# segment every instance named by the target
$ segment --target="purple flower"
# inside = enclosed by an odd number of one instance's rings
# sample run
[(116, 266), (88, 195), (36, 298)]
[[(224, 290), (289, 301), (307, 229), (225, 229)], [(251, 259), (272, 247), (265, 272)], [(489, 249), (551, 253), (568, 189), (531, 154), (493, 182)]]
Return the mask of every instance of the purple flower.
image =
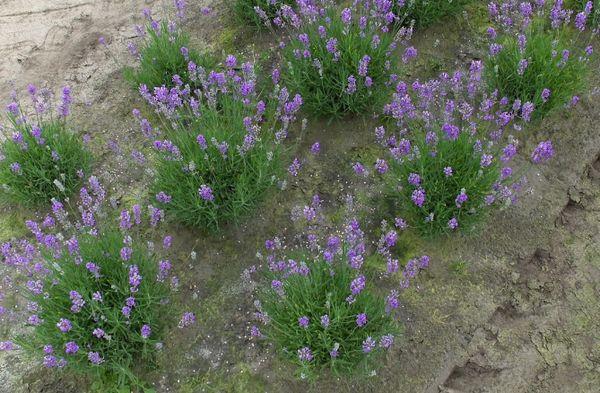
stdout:
[(382, 159), (377, 159), (376, 163), (375, 164), (375, 168), (379, 174), (385, 174), (388, 170), (389, 169), (388, 165), (386, 161)]
[(350, 287), (352, 294), (352, 295), (356, 296), (363, 291), (366, 285), (366, 279), (364, 275), (360, 275), (360, 276), (356, 278), (351, 282)]
[(322, 327), (326, 328), (328, 327), (330, 323), (330, 319), (329, 315), (325, 314), (326, 315), (321, 316), (320, 320)]
[(394, 341), (394, 336), (390, 334), (389, 334), (382, 336), (380, 339), (379, 346), (384, 349), (388, 349), (393, 345)]
[(554, 156), (554, 150), (551, 141), (541, 141), (532, 153), (531, 158), (534, 163), (539, 163), (546, 162)]
[(551, 93), (550, 89), (545, 88), (542, 90), (541, 97), (543, 102), (545, 103), (549, 100)]
[(362, 327), (367, 324), (367, 315), (364, 313), (360, 313), (362, 314), (358, 314), (356, 319), (356, 323), (358, 327)]
[(421, 207), (424, 205), (426, 196), (425, 191), (421, 188), (414, 190), (412, 194), (411, 199), (416, 206)]
[(346, 25), (350, 24), (350, 23), (352, 19), (352, 12), (350, 8), (345, 8), (342, 12), (341, 14), (341, 18), (342, 22)]
[(123, 261), (129, 261), (132, 255), (133, 250), (129, 247), (122, 247), (120, 251), (120, 256)]
[(356, 175), (365, 175), (366, 173), (364, 166), (360, 163), (356, 162), (358, 163), (353, 164), (353, 169)]
[(421, 181), (421, 179), (419, 175), (415, 173), (410, 173), (408, 177), (408, 181), (410, 185), (416, 186), (420, 185)]
[(362, 345), (362, 349), (364, 353), (369, 353), (375, 348), (376, 344), (375, 340), (370, 336), (363, 341)]
[(214, 197), (212, 189), (208, 186), (204, 184), (202, 185), (201, 185), (198, 191), (199, 195), (203, 200), (208, 201), (214, 201)]
[(156, 195), (156, 200), (161, 203), (166, 203), (164, 204), (171, 202), (172, 198), (171, 196), (162, 191)]
[(356, 91), (357, 90), (356, 85), (356, 78), (352, 75), (350, 75), (347, 80), (348, 82), (347, 88), (346, 89), (346, 93), (350, 94), (354, 94)]
[(294, 159), (291, 165), (289, 166), (288, 171), (292, 176), (297, 177), (301, 168), (301, 162), (297, 159), (299, 158), (294, 158)]
[(13, 162), (15, 163), (10, 164), (10, 169), (13, 173), (20, 174), (21, 172), (21, 167), (19, 163), (17, 162)]
[(308, 326), (310, 321), (308, 317), (307, 316), (303, 316), (299, 318), (298, 319), (298, 325), (301, 327), (306, 329)]
[(182, 317), (178, 325), (179, 328), (183, 328), (188, 327), (195, 323), (196, 321), (196, 317), (194, 313), (190, 312), (185, 312), (182, 316)]
[(97, 365), (101, 364), (103, 361), (103, 360), (99, 354), (98, 352), (90, 352), (92, 351), (88, 352), (88, 359), (92, 364)]
[(448, 227), (453, 230), (457, 228), (458, 226), (458, 220), (455, 218), (453, 218), (448, 221)]
[(95, 328), (92, 333), (96, 338), (100, 339), (104, 337), (105, 337), (105, 331), (103, 329), (99, 328)]
[(451, 167), (445, 167), (444, 170), (443, 170), (446, 177), (449, 177), (453, 175), (453, 168)]
[(16, 349), (16, 345), (13, 342), (9, 341), (0, 341), (0, 351), (11, 351)]
[(71, 355), (77, 353), (79, 349), (79, 347), (75, 342), (71, 341), (72, 342), (67, 342), (65, 346), (65, 353)]
[(309, 362), (313, 359), (313, 356), (311, 351), (310, 348), (306, 347), (304, 347), (298, 350), (298, 357), (300, 361), (304, 361)]
[(461, 208), (464, 203), (468, 200), (468, 196), (466, 193), (465, 189), (462, 189), (459, 195), (456, 197), (455, 202), (457, 208)]
[(310, 151), (313, 155), (317, 155), (320, 151), (320, 144), (319, 142), (315, 142), (311, 147)]
[(254, 324), (251, 328), (251, 336), (254, 337), (262, 337), (262, 334), (259, 328), (255, 325)]
[(72, 329), (72, 325), (70, 321), (68, 319), (64, 319), (62, 317), (56, 325), (59, 329), (60, 331), (64, 333), (68, 332)]
[(149, 325), (145, 324), (141, 327), (141, 331), (140, 331), (142, 338), (146, 339), (150, 336), (151, 332), (151, 328)]

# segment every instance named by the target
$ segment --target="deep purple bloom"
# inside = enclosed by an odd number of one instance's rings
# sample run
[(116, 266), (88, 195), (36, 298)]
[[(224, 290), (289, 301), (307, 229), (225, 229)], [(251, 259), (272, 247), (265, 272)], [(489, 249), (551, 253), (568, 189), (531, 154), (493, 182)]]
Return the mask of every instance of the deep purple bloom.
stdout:
[(541, 141), (532, 153), (531, 158), (534, 163), (539, 163), (547, 161), (554, 156), (554, 150), (551, 141)]
[(303, 328), (307, 328), (309, 324), (310, 321), (308, 317), (307, 316), (303, 316), (299, 318), (298, 317), (298, 322), (299, 326)]
[(356, 323), (358, 327), (362, 327), (367, 324), (367, 315), (364, 313), (360, 313), (362, 314), (358, 314), (356, 319)]

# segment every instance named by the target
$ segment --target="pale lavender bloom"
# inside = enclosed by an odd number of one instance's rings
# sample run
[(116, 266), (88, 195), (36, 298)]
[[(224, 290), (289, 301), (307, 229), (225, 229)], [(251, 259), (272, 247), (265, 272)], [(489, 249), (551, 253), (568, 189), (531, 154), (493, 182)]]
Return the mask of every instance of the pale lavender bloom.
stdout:
[(326, 315), (321, 316), (320, 320), (321, 324), (324, 328), (326, 328), (328, 327), (330, 323), (330, 319), (329, 315), (325, 314)]
[(70, 321), (68, 319), (64, 319), (62, 317), (56, 325), (59, 329), (61, 332), (65, 333), (71, 330), (72, 329), (72, 325)]
[(448, 227), (453, 230), (457, 228), (458, 226), (458, 220), (455, 218), (453, 218), (448, 221)]
[(369, 353), (375, 348), (376, 344), (375, 340), (370, 336), (365, 339), (362, 344), (362, 348), (364, 353)]
[(394, 336), (390, 334), (389, 334), (382, 336), (380, 339), (379, 346), (384, 349), (388, 349), (393, 345), (394, 341)]
[(102, 363), (103, 361), (103, 360), (99, 354), (98, 352), (88, 352), (88, 359), (92, 364), (97, 365)]

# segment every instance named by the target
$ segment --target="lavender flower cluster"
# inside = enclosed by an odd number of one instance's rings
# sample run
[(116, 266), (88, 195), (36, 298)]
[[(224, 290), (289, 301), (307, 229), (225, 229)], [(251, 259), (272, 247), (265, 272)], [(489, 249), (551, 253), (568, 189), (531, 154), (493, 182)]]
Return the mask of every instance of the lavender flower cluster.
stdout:
[[(26, 224), (36, 241), (32, 242), (26, 239), (4, 243), (0, 248), (4, 265), (14, 270), (17, 279), (14, 283), (16, 293), (20, 293), (24, 300), (19, 307), (20, 318), (31, 330), (31, 334), (16, 337), (14, 341), (3, 342), (3, 350), (22, 349), (40, 359), (46, 368), (69, 368), (94, 374), (95, 368), (100, 367), (107, 373), (130, 383), (136, 383), (131, 371), (137, 362), (150, 360), (153, 353), (162, 347), (162, 337), (169, 318), (168, 305), (169, 291), (178, 287), (178, 278), (173, 275), (171, 261), (158, 255), (168, 253), (172, 240), (170, 236), (164, 236), (161, 251), (151, 243), (134, 242), (134, 233), (148, 221), (152, 227), (157, 226), (163, 215), (161, 210), (149, 205), (146, 214), (139, 205), (134, 205), (131, 210), (121, 210), (119, 228), (109, 225), (110, 210), (106, 208), (106, 191), (96, 177), (90, 177), (86, 187), (81, 188), (75, 217), (70, 217), (75, 211), (55, 198), (52, 202), (52, 211), (40, 222), (27, 220)], [(189, 326), (194, 320), (193, 314), (185, 313), (179, 327)]]
[[(457, 71), (453, 74), (442, 73), (438, 78), (424, 82), (416, 81), (410, 85), (402, 81), (398, 83), (392, 101), (384, 107), (384, 115), (391, 120), (389, 127), (382, 126), (375, 128), (376, 141), (389, 151), (390, 162), (378, 158), (374, 172), (387, 178), (390, 197), (400, 200), (400, 209), (406, 213), (409, 226), (417, 227), (427, 233), (449, 232), (460, 227), (468, 228), (491, 207), (514, 204), (525, 180), (509, 165), (516, 155), (521, 131), (531, 119), (536, 106), (531, 102), (511, 101), (506, 97), (499, 97), (497, 90), (489, 95), (482, 77), (484, 69), (482, 61), (473, 61), (468, 72)], [(554, 155), (551, 141), (544, 141), (532, 152), (531, 159), (535, 164), (545, 162)], [(361, 175), (365, 173), (364, 165), (357, 163), (354, 170)]]
[(564, 0), (541, 0), (525, 2), (513, 0), (505, 0), (500, 2), (493, 1), (488, 4), (489, 15), (495, 26), (488, 28), (489, 52), (486, 62), (487, 70), (487, 77), (492, 89), (498, 89), (501, 95), (506, 95), (512, 100), (530, 101), (536, 106), (539, 118), (553, 109), (565, 105), (574, 105), (580, 100), (578, 95), (585, 87), (585, 77), (589, 70), (591, 57), (594, 51), (593, 44), (600, 29), (589, 29), (587, 21), (592, 17), (594, 6), (593, 1), (588, 1), (579, 12), (565, 8)]
[(72, 102), (71, 89), (67, 86), (63, 87), (55, 109), (53, 105), (54, 96), (50, 89), (29, 85), (27, 90), (31, 105), (23, 105), (15, 91), (11, 93), (12, 101), (5, 107), (9, 123), (1, 130), (7, 133), (8, 138), (1, 143), (0, 150), (0, 198), (16, 204), (31, 206), (47, 203), (49, 198), (69, 196), (80, 185), (84, 175), (88, 173), (91, 162), (91, 156), (78, 136), (67, 129), (66, 121), (70, 114)]
[[(279, 43), (282, 56), (282, 76), (287, 85), (301, 93), (306, 102), (306, 107), (309, 112), (316, 115), (340, 116), (349, 113), (363, 114), (376, 107), (386, 90), (387, 85), (396, 78), (397, 61), (392, 57), (399, 45), (406, 46), (412, 34), (412, 28), (402, 27), (397, 33), (392, 27), (397, 18), (392, 11), (392, 0), (383, 0), (354, 2), (351, 7), (340, 9), (327, 0), (298, 1), (296, 9), (286, 5), (281, 6), (281, 15), (273, 19), (274, 24), (288, 30), (288, 38)], [(407, 62), (417, 55), (414, 47), (406, 47), (402, 56), (403, 63)]]
[(231, 54), (226, 59), (221, 70), (208, 70), (190, 61), (187, 66), (189, 80), (200, 89), (186, 83), (176, 74), (172, 78), (174, 86), (170, 88), (163, 86), (150, 89), (145, 85), (140, 86), (140, 94), (154, 110), (160, 121), (160, 126), (153, 126), (148, 119), (142, 117), (139, 110), (132, 111), (139, 122), (143, 136), (150, 140), (159, 158), (155, 187), (158, 200), (165, 209), (183, 222), (191, 225), (214, 229), (224, 222), (234, 221), (259, 201), (264, 191), (275, 183), (282, 167), (283, 144), (303, 102), (301, 95), (291, 93), (279, 83), (280, 73), (276, 68), (272, 73), (273, 90), (266, 94), (258, 94), (257, 88), (258, 83), (253, 63), (241, 62)]
[[(351, 372), (356, 371), (356, 366), (375, 354), (377, 346), (383, 350), (389, 349), (394, 341), (394, 336), (398, 329), (390, 315), (399, 307), (399, 293), (408, 287), (422, 269), (429, 267), (429, 256), (409, 260), (401, 270), (399, 260), (394, 259), (392, 250), (396, 244), (398, 237), (397, 231), (384, 225), (384, 233), (376, 246), (376, 254), (370, 251), (367, 239), (358, 220), (352, 216), (352, 209), (348, 209), (348, 219), (339, 232), (329, 229), (321, 207), (322, 201), (316, 194), (308, 206), (294, 208), (291, 219), (302, 224), (300, 245), (294, 247), (278, 237), (265, 241), (266, 255), (261, 255), (267, 281), (263, 283), (267, 288), (259, 289), (255, 317), (262, 326), (251, 326), (252, 337), (269, 340), (289, 355), (306, 376), (326, 366), (336, 371)], [(387, 284), (389, 292), (386, 298), (379, 297), (366, 277), (365, 264), (374, 260), (387, 263)], [(347, 206), (351, 207), (353, 203), (349, 196)]]

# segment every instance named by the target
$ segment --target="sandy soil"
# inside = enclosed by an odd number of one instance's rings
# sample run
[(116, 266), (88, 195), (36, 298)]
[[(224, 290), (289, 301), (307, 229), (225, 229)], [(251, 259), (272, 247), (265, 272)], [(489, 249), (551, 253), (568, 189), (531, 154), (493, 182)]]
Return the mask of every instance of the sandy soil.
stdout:
[[(349, 381), (327, 378), (312, 388), (290, 378), (286, 366), (273, 358), (268, 348), (247, 345), (248, 327), (245, 321), (253, 306), (245, 298), (247, 289), (238, 279), (241, 270), (255, 262), (253, 256), (258, 244), (273, 234), (274, 225), (288, 225), (286, 212), (291, 205), (318, 191), (333, 206), (352, 186), (349, 174), (341, 170), (351, 158), (364, 156), (371, 137), (371, 127), (360, 122), (310, 125), (304, 144), (308, 145), (318, 138), (324, 150), (321, 159), (308, 163), (303, 176), (288, 191), (268, 198), (263, 209), (238, 228), (231, 228), (221, 237), (207, 237), (176, 227), (181, 254), (186, 256), (193, 247), (200, 254), (197, 264), (182, 263), (179, 268), (185, 288), (180, 301), (200, 315), (201, 323), (183, 336), (175, 334), (167, 341), (172, 349), (163, 354), (161, 371), (150, 375), (159, 392), (304, 392), (308, 390), (331, 392), (500, 392), (504, 393), (547, 392), (597, 392), (600, 385), (600, 134), (600, 80), (593, 80), (588, 93), (572, 114), (554, 114), (533, 129), (525, 143), (548, 136), (556, 142), (558, 157), (548, 167), (531, 172), (531, 192), (524, 196), (518, 209), (497, 213), (482, 234), (434, 244), (412, 245), (433, 256), (434, 266), (403, 299), (406, 322), (405, 340), (388, 358), (376, 379), (365, 381)], [(128, 113), (141, 103), (120, 76), (120, 67), (129, 61), (124, 45), (134, 37), (132, 26), (145, 6), (159, 13), (165, 5), (161, 1), (3, 0), (0, 6), (0, 80), (3, 84), (13, 80), (18, 88), (45, 80), (49, 86), (72, 85), (78, 103), (73, 125), (92, 134), (101, 177), (112, 180), (113, 192), (124, 199), (143, 196), (144, 175), (126, 168), (124, 154), (139, 141)], [(0, 392), (83, 392), (85, 384), (45, 372), (16, 353), (0, 354)], [(455, 24), (433, 28), (415, 37), (425, 59), (422, 70), (434, 63), (451, 68), (476, 56), (475, 43), (462, 38), (467, 20)], [(220, 26), (229, 23), (222, 2), (217, 2), (215, 18), (190, 20), (189, 26), (198, 45), (240, 45), (249, 41)], [(449, 263), (463, 260), (467, 267), (460, 275), (449, 270)], [(6, 102), (10, 89), (5, 86), (0, 90), (0, 102)], [(109, 53), (97, 41), (103, 35), (109, 43)], [(107, 141), (114, 141), (119, 148), (107, 148)], [(190, 2), (197, 9), (205, 2)]]

